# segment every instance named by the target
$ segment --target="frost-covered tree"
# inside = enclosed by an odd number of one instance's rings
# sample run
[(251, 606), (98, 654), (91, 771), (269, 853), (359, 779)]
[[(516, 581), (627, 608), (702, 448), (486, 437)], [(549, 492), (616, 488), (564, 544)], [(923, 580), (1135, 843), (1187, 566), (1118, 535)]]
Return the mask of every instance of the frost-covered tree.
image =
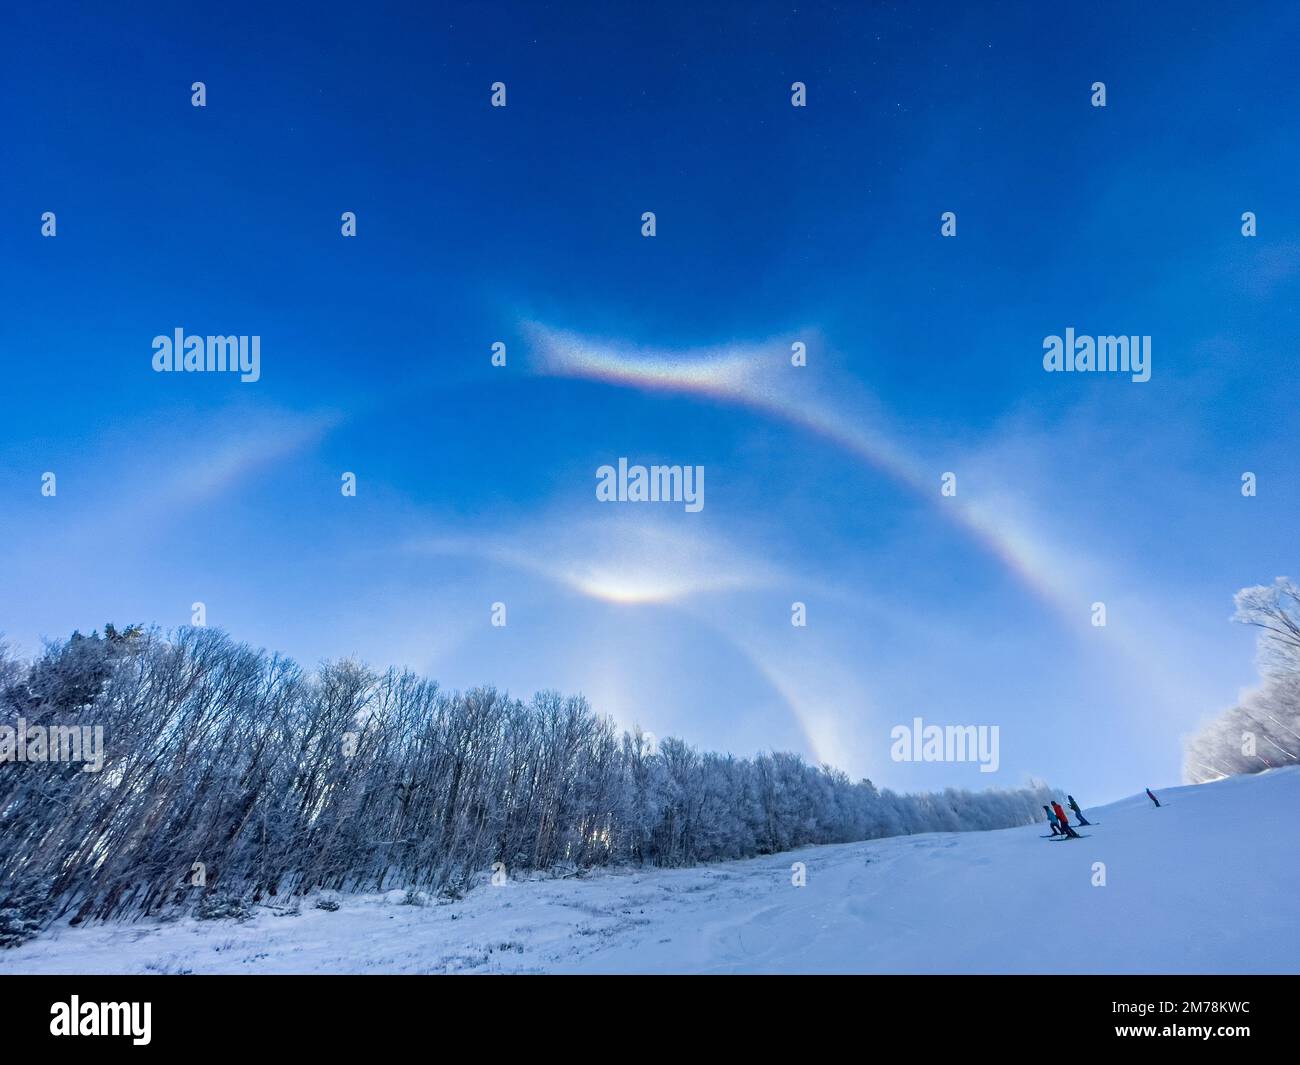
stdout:
[(1044, 799), (1040, 789), (901, 797), (784, 751), (744, 758), (701, 751), (674, 737), (653, 746), (639, 730), (624, 734), (580, 697), (542, 691), (525, 702), (489, 686), (453, 693), (407, 670), (381, 673), (348, 659), (306, 673), (288, 659), (235, 642), (218, 630), (185, 627), (174, 634), (106, 627), (104, 633), (50, 644), (33, 663), (17, 662), (0, 647), (0, 721), (102, 726), (107, 757), (103, 772), (87, 774), (79, 763), (8, 764), (0, 777), (0, 884), (7, 885), (1, 940), (16, 942), (50, 919), (100, 920), (176, 909), (218, 916), (276, 896), (398, 887), (460, 892), (500, 861), (511, 872), (586, 868), (608, 864), (682, 865), (908, 832), (1002, 827), (1031, 822)]
[(1271, 585), (1244, 588), (1236, 594), (1234, 620), (1260, 628), (1258, 658), (1262, 681), (1258, 687), (1191, 737), (1186, 744), (1184, 773), (1190, 781), (1200, 782), (1231, 774), (1258, 772), (1276, 766), (1300, 764), (1300, 586), (1281, 576)]

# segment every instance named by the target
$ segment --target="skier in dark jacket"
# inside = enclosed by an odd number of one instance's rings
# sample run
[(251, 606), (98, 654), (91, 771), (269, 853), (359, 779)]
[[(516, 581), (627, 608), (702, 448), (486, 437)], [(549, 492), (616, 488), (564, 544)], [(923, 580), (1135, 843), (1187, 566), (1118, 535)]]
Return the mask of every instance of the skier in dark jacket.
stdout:
[(1068, 805), (1075, 815), (1078, 823), (1085, 826), (1089, 826), (1090, 822), (1085, 818), (1078, 804), (1072, 795), (1067, 795)]
[(1148, 787), (1146, 790), (1146, 794), (1151, 800), (1158, 809), (1161, 805), (1156, 797)]
[(1062, 831), (1068, 838), (1082, 838), (1070, 827), (1067, 816), (1058, 802), (1053, 801), (1052, 806), (1056, 815)]
[(1046, 813), (1048, 824), (1051, 829), (1052, 836), (1062, 835), (1058, 830), (1055, 814), (1050, 810), (1048, 806), (1044, 805), (1043, 808)]

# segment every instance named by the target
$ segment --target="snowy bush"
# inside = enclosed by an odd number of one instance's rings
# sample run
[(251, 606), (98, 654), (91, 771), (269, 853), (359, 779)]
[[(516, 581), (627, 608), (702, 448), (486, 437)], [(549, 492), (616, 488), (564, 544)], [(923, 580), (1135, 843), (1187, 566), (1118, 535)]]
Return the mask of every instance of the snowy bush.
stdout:
[(468, 888), (467, 877), (459, 873), (450, 878), (439, 887), (438, 895), (441, 901), (459, 901), (464, 898)]
[(16, 883), (10, 887), (7, 893), (0, 892), (0, 949), (16, 946), (35, 936), (44, 925), (49, 915), (51, 907), (51, 887), (50, 882), (28, 879)]
[(252, 911), (244, 901), (237, 896), (222, 892), (208, 892), (202, 896), (194, 914), (201, 920), (219, 920), (224, 919), (245, 920), (252, 916)]
[(14, 947), (35, 936), (40, 929), (41, 923), (39, 919), (15, 905), (0, 906), (0, 949)]

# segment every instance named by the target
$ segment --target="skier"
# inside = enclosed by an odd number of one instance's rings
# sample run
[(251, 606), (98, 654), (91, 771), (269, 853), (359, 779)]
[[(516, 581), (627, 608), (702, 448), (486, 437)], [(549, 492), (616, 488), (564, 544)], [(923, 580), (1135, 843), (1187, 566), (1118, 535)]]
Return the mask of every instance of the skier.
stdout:
[(1151, 800), (1158, 809), (1161, 805), (1156, 797), (1148, 787), (1146, 790), (1146, 794)]
[(1050, 810), (1048, 806), (1044, 805), (1043, 808), (1046, 813), (1048, 822), (1052, 836), (1062, 835), (1058, 830), (1055, 814)]
[(1078, 804), (1072, 795), (1067, 795), (1068, 805), (1075, 815), (1078, 823), (1085, 826), (1089, 826), (1090, 822), (1085, 818)]
[(1062, 832), (1069, 838), (1080, 838), (1076, 832), (1070, 827), (1067, 816), (1058, 802), (1052, 801), (1052, 806), (1059, 822)]

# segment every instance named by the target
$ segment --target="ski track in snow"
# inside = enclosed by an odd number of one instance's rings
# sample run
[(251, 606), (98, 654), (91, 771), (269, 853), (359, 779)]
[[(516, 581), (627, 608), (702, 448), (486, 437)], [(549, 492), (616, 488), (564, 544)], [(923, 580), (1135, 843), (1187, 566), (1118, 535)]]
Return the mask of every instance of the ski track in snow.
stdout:
[[(1177, 801), (1157, 810), (1142, 793), (1100, 809), (1089, 838), (1048, 846), (1041, 824), (992, 832), (922, 835), (820, 847), (690, 869), (599, 872), (575, 879), (521, 879), (422, 907), (397, 904), (403, 892), (341, 898), (338, 912), (317, 910), (308, 899), (299, 914), (280, 916), (265, 908), (247, 922), (182, 920), (55, 929), (16, 949), (0, 951), (0, 973), (407, 973), (592, 972), (711, 973), (880, 972), (887, 973), (1300, 972), (1300, 909), (1294, 899), (1300, 860), (1288, 814), (1300, 808), (1300, 767), (1158, 792)], [(791, 886), (791, 865), (798, 860), (807, 866), (807, 886)], [(1105, 862), (1107, 886), (1093, 887), (1093, 862)]]

